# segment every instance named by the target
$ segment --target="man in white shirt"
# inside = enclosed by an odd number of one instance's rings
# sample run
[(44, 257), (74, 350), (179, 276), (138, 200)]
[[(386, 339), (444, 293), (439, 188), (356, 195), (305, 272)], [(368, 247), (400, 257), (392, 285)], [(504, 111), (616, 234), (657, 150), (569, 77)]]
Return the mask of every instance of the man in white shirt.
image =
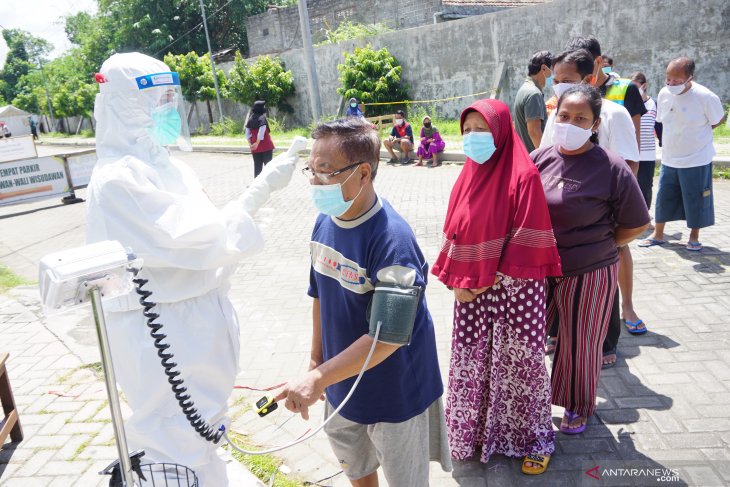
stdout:
[[(623, 158), (636, 174), (640, 157), (634, 124), (626, 108), (616, 103), (610, 102), (604, 99), (601, 108), (601, 123), (598, 132), (599, 145)], [(571, 87), (579, 84), (586, 83), (593, 77), (594, 67), (594, 59), (591, 53), (583, 48), (562, 53), (553, 60), (553, 84), (555, 93), (558, 98)], [(613, 366), (617, 360), (616, 350), (621, 326), (617, 312), (615, 322), (609, 323), (609, 331), (604, 341), (603, 366), (608, 367)], [(545, 147), (553, 145), (552, 139), (555, 123), (556, 111), (551, 114), (547, 121), (544, 134), (541, 141), (540, 147)], [(550, 330), (546, 353), (553, 351), (556, 343), (557, 328), (554, 323)], [(640, 330), (646, 330), (641, 320), (636, 320), (635, 326)], [(616, 301), (614, 307), (619, 306)]]
[(686, 220), (690, 233), (686, 248), (691, 251), (698, 251), (703, 248), (699, 240), (699, 229), (714, 225), (714, 210), (712, 180), (712, 159), (715, 154), (712, 131), (721, 124), (724, 117), (724, 109), (718, 96), (705, 87), (693, 81), (695, 63), (691, 58), (681, 57), (669, 62), (666, 71), (666, 85), (659, 93), (657, 103), (657, 122), (663, 123), (663, 148), (655, 217), (656, 225), (653, 235), (638, 244), (643, 247), (664, 244), (664, 228), (667, 221)]
[[(627, 110), (622, 106), (604, 101), (601, 108), (601, 124), (598, 133), (599, 145), (617, 154), (626, 160), (633, 169), (639, 160), (639, 152), (632, 120)], [(559, 96), (573, 86), (583, 83), (587, 83), (593, 72), (593, 57), (588, 51), (581, 49), (569, 52), (564, 52), (554, 59), (553, 63), (554, 91)], [(553, 145), (552, 138), (555, 122), (555, 112), (549, 116), (541, 142), (539, 147), (545, 147)]]

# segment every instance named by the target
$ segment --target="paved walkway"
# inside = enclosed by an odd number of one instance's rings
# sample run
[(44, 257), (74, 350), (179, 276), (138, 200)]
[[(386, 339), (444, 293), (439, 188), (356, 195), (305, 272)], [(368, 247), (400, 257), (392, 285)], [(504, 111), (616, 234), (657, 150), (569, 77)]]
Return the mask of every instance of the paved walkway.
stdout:
[[(519, 474), (519, 461), (497, 457), (485, 466), (473, 461), (459, 464), (453, 475), (432, 467), (432, 486), (538, 485), (654, 485), (659, 477), (679, 475), (674, 485), (730, 485), (730, 275), (730, 182), (716, 182), (717, 225), (702, 233), (705, 248), (699, 255), (685, 251), (686, 229), (680, 224), (668, 224), (671, 245), (641, 250), (632, 245), (636, 266), (635, 303), (651, 332), (642, 337), (622, 336), (618, 365), (602, 374), (598, 408), (585, 433), (574, 438), (558, 434), (557, 449), (547, 474), (531, 479)], [(88, 309), (67, 315), (44, 318), (32, 285), (0, 296), (0, 349), (11, 351), (9, 369), (20, 407), (26, 439), (14, 448), (0, 449), (0, 486), (91, 486), (99, 484), (98, 470), (115, 457), (103, 384), (85, 364), (99, 361)], [(308, 242), (315, 211), (307, 200), (306, 180), (296, 174), (291, 186), (274, 196), (260, 214), (268, 244), (264, 252), (241, 264), (232, 281), (231, 296), (242, 322), (240, 385), (254, 387), (272, 386), (303, 373), (308, 362), (311, 299), (306, 296), (309, 267)], [(0, 262), (35, 281), (38, 262), (48, 252), (84, 244), (85, 204), (62, 206), (55, 199), (0, 209)], [(410, 222), (429, 262), (436, 256), (448, 195), (461, 167), (447, 165), (437, 169), (382, 166), (375, 186)], [(237, 389), (231, 399), (236, 417), (232, 429), (247, 434), (259, 445), (277, 445), (298, 437), (320, 422), (315, 418), (308, 423), (282, 409), (261, 420), (247, 406), (263, 394)], [(250, 158), (237, 155), (183, 154), (200, 176), (215, 204), (222, 204), (239, 194), (253, 175)], [(340, 470), (323, 435), (280, 454), (291, 474), (307, 481), (334, 486), (349, 485), (341, 474), (323, 481)], [(433, 280), (426, 293), (436, 325), (439, 356), (444, 378), (448, 367), (452, 296), (443, 286)], [(553, 412), (556, 425), (563, 413), (558, 407)]]

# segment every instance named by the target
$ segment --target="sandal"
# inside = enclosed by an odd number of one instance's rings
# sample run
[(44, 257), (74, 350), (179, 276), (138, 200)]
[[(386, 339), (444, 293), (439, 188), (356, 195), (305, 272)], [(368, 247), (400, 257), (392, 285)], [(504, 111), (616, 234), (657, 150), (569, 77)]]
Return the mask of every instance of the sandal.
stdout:
[(549, 337), (546, 343), (545, 350), (545, 354), (548, 355), (552, 354), (555, 352), (557, 345), (557, 337)]
[(640, 329), (639, 326), (644, 324), (642, 319), (638, 319), (635, 323), (624, 319), (626, 328), (629, 333), (633, 335), (642, 335), (648, 331), (645, 325)]
[(667, 241), (663, 240), (659, 240), (655, 238), (648, 238), (643, 240), (642, 240), (638, 243), (638, 247), (645, 247), (643, 248), (654, 246), (661, 246), (667, 243)]
[[(545, 472), (549, 463), (551, 457), (548, 455), (528, 454), (524, 459), (522, 465), (522, 473), (529, 475), (537, 475), (541, 474)], [(534, 465), (529, 467), (525, 464), (529, 462), (535, 464), (539, 464), (536, 466)]]
[(702, 250), (702, 245), (700, 242), (696, 242), (688, 241), (686, 245), (686, 250), (697, 252)]
[[(613, 349), (603, 352), (602, 357), (603, 360), (601, 369), (607, 369), (612, 367), (616, 365), (617, 359), (617, 350), (615, 346)], [(607, 357), (611, 356), (612, 354), (614, 358), (613, 362), (607, 362), (605, 361)]]
[(574, 421), (579, 418), (582, 418), (582, 416), (566, 409), (565, 412), (565, 416), (567, 417), (567, 421), (564, 423), (561, 422), (559, 429), (562, 433), (570, 435), (574, 435), (582, 433), (586, 428), (587, 424), (587, 418), (584, 418), (586, 421), (585, 423), (577, 427), (570, 427), (566, 425)]

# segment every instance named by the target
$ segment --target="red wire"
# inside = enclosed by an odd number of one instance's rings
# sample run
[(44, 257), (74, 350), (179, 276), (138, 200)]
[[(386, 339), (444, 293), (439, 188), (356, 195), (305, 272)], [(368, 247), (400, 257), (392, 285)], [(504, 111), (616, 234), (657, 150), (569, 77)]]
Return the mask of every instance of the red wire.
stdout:
[(278, 384), (265, 388), (257, 388), (255, 387), (243, 386), (236, 385), (232, 388), (237, 389), (241, 389), (255, 391), (265, 392), (274, 390), (279, 388), (285, 385), (286, 383), (287, 382)]

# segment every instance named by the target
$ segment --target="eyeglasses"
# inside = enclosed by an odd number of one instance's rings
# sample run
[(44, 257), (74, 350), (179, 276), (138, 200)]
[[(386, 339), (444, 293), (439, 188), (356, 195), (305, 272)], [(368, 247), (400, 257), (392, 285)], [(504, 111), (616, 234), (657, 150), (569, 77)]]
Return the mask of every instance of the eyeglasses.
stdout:
[(301, 171), (304, 176), (311, 180), (314, 176), (321, 182), (325, 184), (329, 184), (333, 178), (341, 174), (362, 164), (368, 161), (359, 161), (361, 162), (354, 163), (343, 168), (329, 173), (315, 172), (312, 168), (308, 166), (304, 167)]

